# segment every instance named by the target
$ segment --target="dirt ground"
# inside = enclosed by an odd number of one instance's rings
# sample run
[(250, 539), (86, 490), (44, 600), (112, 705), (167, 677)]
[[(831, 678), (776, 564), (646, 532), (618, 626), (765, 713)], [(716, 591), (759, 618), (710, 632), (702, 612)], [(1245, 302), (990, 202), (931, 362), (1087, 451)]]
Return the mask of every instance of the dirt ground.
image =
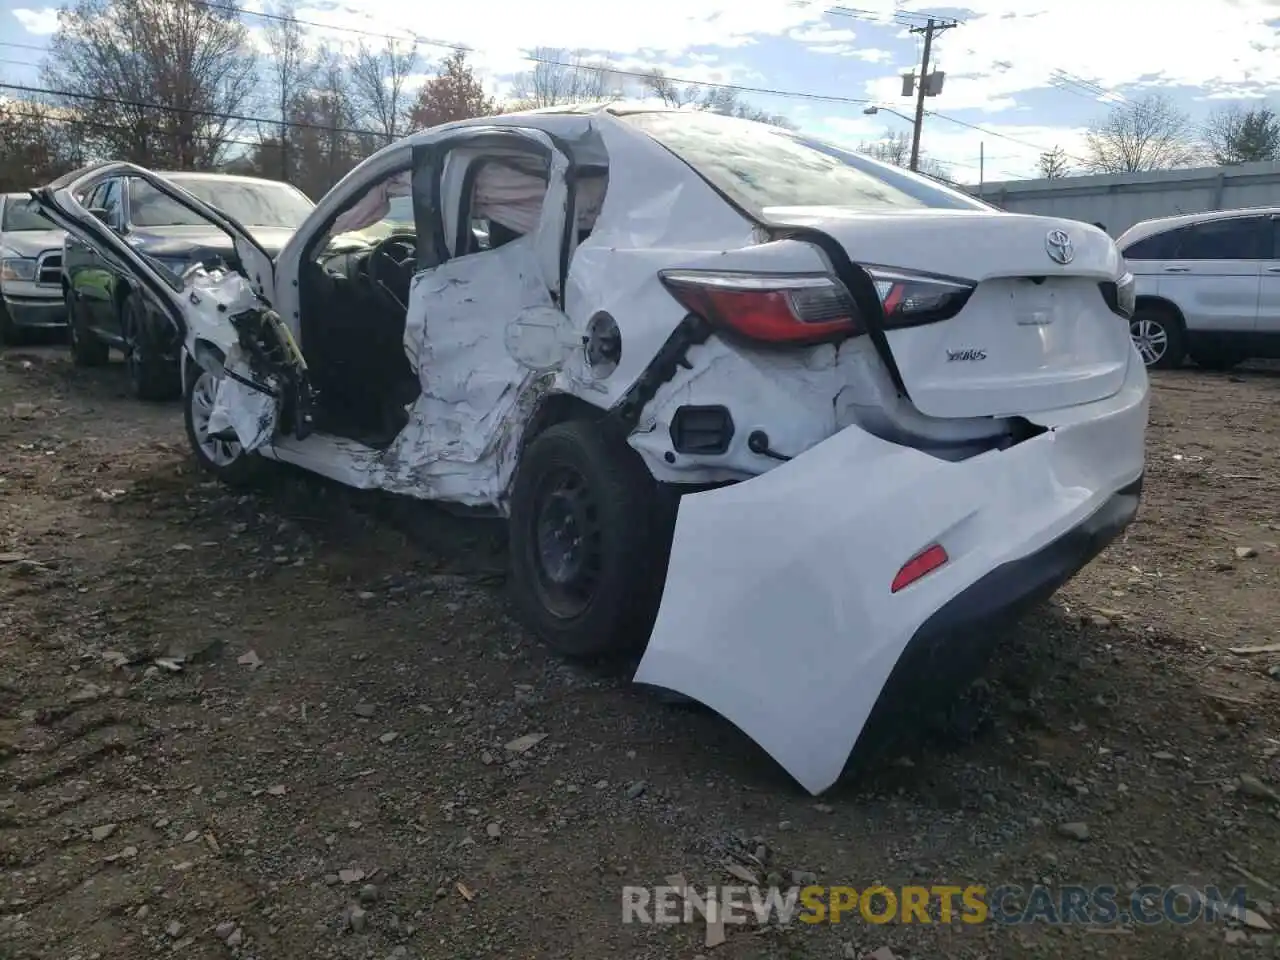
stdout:
[[(925, 744), (813, 801), (733, 727), (709, 713), (664, 704), (615, 675), (566, 664), (547, 654), (507, 617), (501, 539), (493, 525), (346, 491), (282, 468), (249, 493), (231, 491), (193, 472), (176, 408), (127, 401), (121, 366), (80, 372), (58, 348), (10, 349), (0, 356), (0, 958), (374, 958), (566, 957), (859, 958), (887, 946), (897, 958), (1109, 955), (1142, 958), (1260, 955), (1278, 948), (1267, 927), (1280, 924), (1280, 734), (1280, 652), (1230, 653), (1280, 640), (1280, 370), (1254, 366), (1227, 375), (1188, 370), (1155, 378), (1145, 506), (1129, 533), (1008, 639), (985, 684), (986, 723), (967, 743)], [(723, 866), (761, 854), (763, 882), (968, 884), (1248, 887), (1250, 922), (1111, 928), (944, 924), (730, 925), (724, 944), (708, 949), (703, 924), (622, 924), (622, 885), (655, 885), (679, 871), (692, 883), (735, 883)], [(505, 746), (526, 733), (546, 736), (522, 754)]]

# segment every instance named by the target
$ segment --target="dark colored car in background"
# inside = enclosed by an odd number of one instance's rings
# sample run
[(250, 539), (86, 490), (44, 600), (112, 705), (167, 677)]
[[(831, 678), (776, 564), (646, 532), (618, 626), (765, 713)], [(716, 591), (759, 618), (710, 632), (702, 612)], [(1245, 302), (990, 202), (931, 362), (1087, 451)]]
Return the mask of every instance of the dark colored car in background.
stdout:
[(64, 328), (67, 319), (61, 287), (64, 233), (39, 212), (39, 207), (27, 193), (0, 194), (0, 343), (13, 344), (21, 342), (27, 333), (38, 330)]
[[(110, 348), (120, 349), (126, 358), (132, 391), (141, 399), (160, 400), (175, 398), (181, 390), (179, 359), (182, 337), (138, 290), (132, 277), (70, 235), (64, 244), (62, 289), (74, 363), (87, 367), (106, 363)], [(81, 203), (136, 250), (179, 276), (191, 265), (221, 261), (234, 266), (235, 251), (227, 235), (136, 177), (113, 177), (91, 187)], [(240, 222), (272, 257), (277, 254), (315, 205), (298, 189), (279, 181), (212, 173), (173, 172), (162, 176)]]

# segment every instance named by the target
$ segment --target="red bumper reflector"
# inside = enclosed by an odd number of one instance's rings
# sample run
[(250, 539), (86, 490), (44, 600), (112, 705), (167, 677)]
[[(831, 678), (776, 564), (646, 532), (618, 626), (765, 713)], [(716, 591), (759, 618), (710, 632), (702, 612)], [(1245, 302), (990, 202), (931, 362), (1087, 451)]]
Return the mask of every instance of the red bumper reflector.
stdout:
[(893, 580), (891, 588), (891, 593), (897, 593), (947, 562), (949, 558), (944, 548), (936, 544), (931, 546), (910, 560), (902, 567)]

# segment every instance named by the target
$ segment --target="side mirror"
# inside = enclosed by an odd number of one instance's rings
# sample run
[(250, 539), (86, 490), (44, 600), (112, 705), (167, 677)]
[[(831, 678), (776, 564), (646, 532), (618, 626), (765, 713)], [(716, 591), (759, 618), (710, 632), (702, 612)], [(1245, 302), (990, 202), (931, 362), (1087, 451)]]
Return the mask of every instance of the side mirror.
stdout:
[(107, 210), (103, 208), (90, 208), (88, 212), (103, 223), (109, 225), (108, 220), (109, 214)]

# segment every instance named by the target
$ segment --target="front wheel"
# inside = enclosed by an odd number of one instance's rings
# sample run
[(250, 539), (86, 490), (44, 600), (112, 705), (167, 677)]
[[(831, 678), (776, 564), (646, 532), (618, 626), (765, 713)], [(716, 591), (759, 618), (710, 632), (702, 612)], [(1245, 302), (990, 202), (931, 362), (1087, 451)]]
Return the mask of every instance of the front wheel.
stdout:
[(24, 341), (23, 332), (13, 321), (9, 312), (2, 302), (0, 305), (0, 345), (13, 346), (21, 345)]
[(231, 484), (241, 484), (251, 480), (260, 462), (259, 458), (244, 451), (238, 442), (210, 436), (209, 423), (217, 391), (217, 378), (211, 373), (192, 364), (189, 381), (184, 392), (184, 419), (187, 436), (197, 463), (204, 470)]
[(511, 584), (515, 602), (526, 624), (555, 651), (571, 657), (590, 658), (631, 653), (646, 642), (656, 614), (666, 570), (675, 515), (675, 495), (655, 481), (639, 456), (609, 423), (577, 420), (553, 425), (531, 441), (519, 464), (511, 499), (510, 528)]
[(146, 302), (140, 294), (130, 292), (125, 294), (121, 307), (121, 328), (126, 343), (125, 359), (133, 394), (139, 399), (146, 401), (166, 401), (176, 398), (182, 392), (180, 371), (177, 363), (165, 357), (157, 344), (153, 329), (148, 322)]
[(1162, 369), (1176, 368), (1183, 362), (1186, 352), (1185, 337), (1181, 323), (1170, 311), (1150, 306), (1140, 306), (1130, 322), (1131, 338), (1147, 368)]
[(73, 363), (77, 366), (86, 367), (96, 367), (105, 365), (109, 358), (109, 346), (90, 330), (83, 316), (84, 311), (78, 307), (76, 298), (72, 290), (68, 287), (64, 292), (64, 299), (67, 315), (67, 322), (70, 351)]

